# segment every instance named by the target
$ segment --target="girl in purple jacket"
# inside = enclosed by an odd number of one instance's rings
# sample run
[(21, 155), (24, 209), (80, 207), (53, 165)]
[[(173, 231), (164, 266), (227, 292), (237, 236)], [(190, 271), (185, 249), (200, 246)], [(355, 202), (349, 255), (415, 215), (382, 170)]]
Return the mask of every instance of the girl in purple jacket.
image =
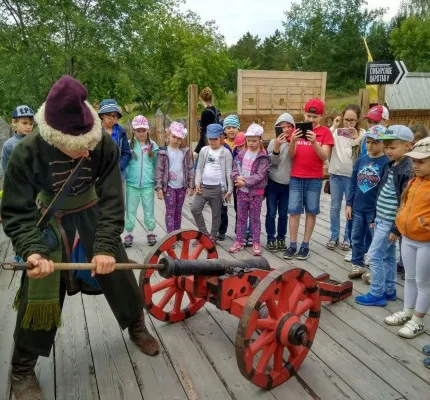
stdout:
[(248, 217), (250, 219), (253, 238), (253, 253), (256, 257), (261, 255), (260, 239), (261, 225), (260, 219), (262, 202), (264, 197), (264, 190), (267, 184), (268, 180), (269, 157), (264, 149), (262, 140), (263, 128), (257, 124), (251, 124), (245, 134), (247, 145), (247, 149), (242, 151), (237, 157), (234, 163), (231, 177), (234, 182), (237, 189), (237, 205), (238, 213), (236, 241), (228, 251), (235, 254), (244, 248), (244, 237), (247, 226)]
[(168, 130), (169, 134), (169, 143), (165, 150), (159, 152), (157, 163), (155, 181), (155, 189), (160, 200), (164, 198), (166, 207), (166, 217), (165, 217), (167, 233), (180, 229), (182, 217), (182, 208), (187, 192), (190, 197), (194, 192), (194, 171), (191, 150), (184, 146), (184, 141), (187, 131), (182, 123), (173, 121)]

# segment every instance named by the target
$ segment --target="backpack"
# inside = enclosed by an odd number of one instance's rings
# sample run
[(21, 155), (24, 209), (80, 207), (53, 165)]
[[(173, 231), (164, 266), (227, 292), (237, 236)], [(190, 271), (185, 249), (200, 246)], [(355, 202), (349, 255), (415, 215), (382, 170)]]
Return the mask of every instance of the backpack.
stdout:
[(211, 112), (215, 117), (215, 119), (214, 123), (222, 125), (222, 120), (220, 111), (215, 106), (215, 112), (213, 109), (209, 108), (207, 110)]

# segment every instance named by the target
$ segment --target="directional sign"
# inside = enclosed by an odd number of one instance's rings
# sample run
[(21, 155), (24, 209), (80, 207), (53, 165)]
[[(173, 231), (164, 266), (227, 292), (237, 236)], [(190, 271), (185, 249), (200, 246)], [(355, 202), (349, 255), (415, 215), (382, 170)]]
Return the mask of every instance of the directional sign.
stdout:
[(375, 85), (399, 84), (408, 72), (405, 65), (403, 61), (381, 61), (377, 62), (367, 62), (366, 67), (366, 85)]

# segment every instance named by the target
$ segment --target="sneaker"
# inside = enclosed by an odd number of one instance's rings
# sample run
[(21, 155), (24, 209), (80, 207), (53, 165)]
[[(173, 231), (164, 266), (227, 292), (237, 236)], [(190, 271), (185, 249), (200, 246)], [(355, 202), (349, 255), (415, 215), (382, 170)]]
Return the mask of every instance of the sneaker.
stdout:
[(345, 261), (350, 262), (351, 262), (352, 258), (352, 250), (353, 249), (349, 250), (346, 254), (344, 258)]
[(364, 306), (378, 306), (383, 307), (387, 305), (387, 301), (385, 297), (385, 296), (378, 297), (373, 295), (370, 292), (365, 295), (357, 296), (355, 299), (356, 303), (357, 303)]
[(393, 292), (394, 293), (389, 294), (385, 292), (385, 297), (387, 300), (388, 301), (395, 301), (397, 300), (396, 291), (395, 289)]
[(277, 245), (275, 240), (268, 240), (267, 245), (267, 249), (272, 252), (276, 252), (278, 249)]
[(130, 234), (128, 234), (124, 239), (124, 246), (127, 247), (131, 247), (133, 243), (133, 236)]
[(245, 246), (248, 247), (252, 247), (253, 245), (253, 241), (252, 236), (248, 236), (248, 237), (245, 242)]
[(149, 246), (154, 246), (157, 242), (156, 237), (157, 236), (153, 234), (149, 234), (148, 236), (147, 234), (147, 238)]
[(299, 260), (306, 260), (309, 256), (310, 251), (309, 248), (300, 247), (300, 249), (298, 253), (297, 254), (296, 258)]
[(260, 244), (254, 243), (253, 246), (253, 255), (256, 256), (261, 256), (261, 248)]
[(297, 248), (295, 247), (291, 247), (291, 246), (284, 252), (283, 257), (285, 259), (293, 259), (297, 252)]
[(229, 252), (232, 253), (238, 253), (239, 251), (244, 249), (244, 247), (243, 243), (237, 241), (229, 248)]
[(364, 265), (366, 266), (370, 266), (370, 260), (367, 253), (364, 255)]
[(422, 351), (426, 356), (430, 356), (430, 345), (425, 345), (422, 350)]
[(352, 279), (361, 277), (366, 271), (366, 268), (357, 265), (353, 265), (351, 271), (348, 275), (348, 277)]
[(404, 325), (407, 322), (412, 318), (412, 314), (409, 314), (404, 311), (399, 311), (385, 318), (384, 321), (387, 325), (394, 326)]
[(362, 278), (363, 282), (369, 285), (371, 284), (371, 272), (369, 271), (367, 272), (365, 272), (362, 276)]
[(423, 364), (425, 367), (430, 369), (430, 357), (427, 357), (423, 360)]
[(409, 338), (407, 339), (414, 338), (423, 333), (424, 333), (424, 324), (422, 324), (418, 325), (415, 321), (411, 319), (398, 331), (398, 335), (404, 338)]
[(279, 251), (283, 251), (287, 250), (287, 245), (286, 247), (285, 239), (277, 239), (277, 247)]
[(217, 236), (217, 240), (220, 241), (224, 241), (226, 236), (226, 235), (222, 233), (218, 233)]

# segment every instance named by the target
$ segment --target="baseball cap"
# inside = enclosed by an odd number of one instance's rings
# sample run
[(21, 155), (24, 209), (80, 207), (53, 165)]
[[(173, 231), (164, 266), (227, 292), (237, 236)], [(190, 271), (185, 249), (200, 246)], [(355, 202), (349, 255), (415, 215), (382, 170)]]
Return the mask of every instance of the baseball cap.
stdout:
[(256, 136), (262, 136), (264, 132), (264, 130), (262, 126), (258, 124), (254, 123), (252, 123), (248, 128), (245, 134), (245, 137)]
[(169, 130), (171, 134), (182, 139), (184, 139), (186, 136), (188, 132), (184, 125), (182, 123), (175, 121), (173, 121), (169, 127)]
[(370, 138), (377, 141), (381, 141), (383, 139), (382, 138), (386, 132), (387, 128), (385, 126), (381, 125), (375, 125), (368, 129), (365, 134), (365, 138)]
[(325, 106), (323, 101), (317, 98), (316, 98), (309, 100), (305, 105), (304, 110), (306, 113), (310, 113), (314, 114), (323, 115), (324, 113), (324, 108)]
[(416, 159), (422, 159), (429, 158), (430, 156), (430, 137), (428, 137), (418, 141), (414, 146), (411, 152), (404, 154), (407, 156)]
[(132, 125), (133, 129), (137, 129), (141, 128), (145, 129), (149, 129), (149, 125), (148, 121), (144, 116), (140, 115), (137, 116), (132, 119)]
[(414, 139), (414, 135), (411, 129), (403, 125), (393, 125), (388, 128), (387, 129), (385, 133), (382, 137), (382, 140), (400, 140), (408, 142), (412, 142)]
[(287, 113), (284, 113), (280, 115), (276, 121), (275, 126), (278, 126), (281, 122), (285, 122), (290, 124), (294, 126), (295, 128), (295, 123), (294, 119), (291, 114)]
[(28, 117), (34, 118), (34, 112), (29, 106), (25, 105), (22, 105), (18, 106), (13, 110), (12, 117), (14, 119)]
[(236, 136), (234, 141), (234, 145), (235, 147), (244, 145), (246, 141), (244, 132), (238, 132)]
[(210, 139), (216, 139), (220, 138), (223, 133), (223, 127), (219, 124), (211, 124), (207, 126), (207, 138)]
[(387, 108), (381, 105), (377, 105), (377, 106), (372, 107), (368, 112), (366, 116), (367, 119), (378, 122), (382, 120), (388, 120), (389, 118), (389, 112)]

